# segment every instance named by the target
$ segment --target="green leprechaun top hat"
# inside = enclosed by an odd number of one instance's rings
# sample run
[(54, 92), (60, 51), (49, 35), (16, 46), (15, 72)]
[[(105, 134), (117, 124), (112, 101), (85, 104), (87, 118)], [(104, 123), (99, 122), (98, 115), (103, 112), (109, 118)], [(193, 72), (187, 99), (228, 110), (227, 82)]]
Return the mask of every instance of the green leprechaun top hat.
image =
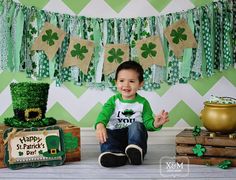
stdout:
[(60, 137), (59, 139), (59, 137), (55, 135), (50, 135), (52, 136), (47, 136), (46, 138), (46, 142), (48, 151), (42, 153), (43, 156), (46, 157), (56, 157), (63, 156), (65, 153), (64, 152), (59, 150)]
[(26, 128), (35, 127), (42, 127), (56, 124), (56, 120), (53, 118), (46, 118), (45, 115), (47, 107), (49, 84), (47, 83), (36, 83), (26, 82), (22, 82), (20, 83), (11, 83), (10, 86), (14, 115), (14, 117), (4, 119), (5, 124), (12, 127)]

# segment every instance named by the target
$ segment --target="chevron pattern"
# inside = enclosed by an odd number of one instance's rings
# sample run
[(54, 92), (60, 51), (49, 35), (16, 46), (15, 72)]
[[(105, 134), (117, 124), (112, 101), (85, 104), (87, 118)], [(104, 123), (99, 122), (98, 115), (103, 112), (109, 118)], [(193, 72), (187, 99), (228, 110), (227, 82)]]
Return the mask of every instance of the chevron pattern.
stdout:
[[(171, 121), (165, 125), (167, 127), (179, 127), (178, 121), (182, 120), (186, 122), (186, 125), (190, 126), (201, 125), (199, 118), (199, 113), (203, 107), (203, 103), (212, 95), (236, 97), (236, 87), (234, 78), (236, 74), (236, 70), (232, 69), (231, 71), (217, 74), (207, 80), (192, 82), (192, 84), (179, 84), (172, 86), (161, 88), (159, 92), (154, 92), (140, 91), (140, 94), (148, 99), (153, 109), (154, 113), (158, 113), (162, 109), (169, 111)], [(53, 117), (57, 119), (65, 119), (73, 124), (83, 127), (92, 127), (97, 116), (107, 99), (115, 93), (107, 89), (102, 91), (94, 89), (90, 89), (83, 87), (78, 87), (74, 85), (70, 85), (66, 84), (59, 88), (55, 86), (54, 82), (52, 82), (50, 88), (48, 102), (48, 110), (46, 115), (49, 117)], [(4, 118), (13, 116), (13, 112), (11, 102), (11, 98), (9, 86), (11, 82), (16, 81), (20, 82), (30, 80), (17, 73), (15, 75), (9, 76), (13, 73), (4, 72), (0, 74), (0, 79), (4, 80), (0, 88), (0, 99), (2, 100), (0, 103), (0, 122), (2, 122)]]
[[(170, 112), (170, 120), (165, 127), (179, 127), (201, 125), (199, 118), (199, 113), (203, 108), (203, 104), (211, 95), (236, 97), (236, 69), (232, 68), (222, 72), (216, 72), (215, 75), (209, 78), (204, 78), (197, 81), (192, 81), (188, 84), (179, 84), (172, 86), (162, 83), (161, 88), (153, 92), (140, 91), (140, 94), (146, 97), (149, 101), (153, 109), (154, 113), (159, 113), (162, 108)], [(145, 16), (176, 11), (184, 10), (205, 4), (213, 0), (174, 0), (158, 1), (150, 0), (146, 1), (140, 0), (122, 0), (117, 4), (118, 0), (83, 0), (79, 1), (65, 0), (43, 0), (39, 1), (33, 0), (14, 0), (28, 6), (35, 6), (40, 9), (44, 9), (48, 11), (55, 11), (66, 14), (107, 17), (114, 17)], [(109, 89), (103, 91), (76, 86), (71, 83), (64, 83), (62, 87), (56, 87), (54, 82), (48, 79), (43, 79), (43, 82), (51, 83), (46, 117), (53, 117), (57, 119), (63, 119), (82, 127), (92, 127), (96, 118), (102, 107), (102, 106), (113, 93)], [(11, 82), (34, 81), (30, 78), (25, 77), (25, 73), (4, 71), (0, 73), (0, 123), (3, 122), (4, 118), (13, 116), (9, 86)]]
[[(13, 0), (27, 6), (34, 6), (39, 9), (44, 9), (50, 11), (54, 11), (74, 15), (85, 15), (89, 14), (91, 15), (94, 11), (94, 16), (100, 16), (107, 12), (108, 15), (115, 16), (119, 13), (123, 15), (122, 11), (128, 12), (131, 11), (139, 17), (140, 10), (143, 14), (143, 8), (149, 7), (151, 9), (145, 10), (154, 13), (161, 13), (162, 11), (165, 13), (176, 11), (183, 10), (191, 8), (195, 6), (199, 6), (204, 5), (213, 1), (214, 0), (182, 0), (181, 2), (178, 0), (149, 0), (145, 1), (141, 0), (118, 0), (120, 1), (114, 0), (81, 0), (77, 1), (73, 0), (39, 0), (41, 1), (33, 0)], [(139, 13), (137, 14), (138, 10)]]

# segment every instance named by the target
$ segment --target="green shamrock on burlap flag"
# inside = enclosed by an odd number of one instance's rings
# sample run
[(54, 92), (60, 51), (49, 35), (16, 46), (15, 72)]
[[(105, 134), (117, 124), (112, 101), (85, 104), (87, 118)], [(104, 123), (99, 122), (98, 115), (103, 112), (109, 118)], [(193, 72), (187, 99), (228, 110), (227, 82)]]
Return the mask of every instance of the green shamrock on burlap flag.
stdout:
[(150, 67), (151, 65), (155, 64), (161, 66), (165, 66), (164, 52), (163, 49), (160, 38), (159, 36), (154, 36), (147, 38), (137, 41), (136, 46), (137, 51), (138, 55), (139, 61), (143, 68), (146, 69)]
[(113, 72), (114, 72), (119, 65), (120, 64), (125, 61), (129, 60), (129, 46), (126, 44), (106, 44), (104, 48), (104, 61), (103, 72), (106, 76), (107, 75)]
[(81, 71), (85, 74), (87, 74), (90, 62), (91, 61), (94, 49), (94, 45), (93, 41), (92, 41), (81, 39), (77, 37), (74, 37), (70, 39), (70, 43), (68, 49), (63, 66), (63, 67), (76, 66), (81, 69)]
[(61, 45), (62, 41), (63, 41), (66, 34), (64, 31), (47, 22), (46, 22), (43, 28), (42, 29), (40, 34), (36, 39), (31, 48), (31, 50), (43, 50), (47, 56), (50, 61), (55, 55), (57, 51)]
[(169, 43), (170, 48), (172, 49), (176, 57), (181, 57), (185, 48), (195, 48), (197, 47), (197, 43), (195, 38), (187, 22), (183, 19), (182, 19), (178, 21), (169, 26), (164, 30), (164, 34), (167, 39)]

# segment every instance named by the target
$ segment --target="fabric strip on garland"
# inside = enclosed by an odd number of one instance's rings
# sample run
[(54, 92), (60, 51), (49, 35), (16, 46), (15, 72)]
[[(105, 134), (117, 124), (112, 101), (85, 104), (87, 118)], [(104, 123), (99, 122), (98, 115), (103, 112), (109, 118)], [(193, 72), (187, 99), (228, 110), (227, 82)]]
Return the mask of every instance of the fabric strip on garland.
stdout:
[(0, 21), (1, 25), (0, 32), (0, 50), (1, 48), (0, 55), (0, 70), (6, 70), (7, 68), (8, 59), (7, 58), (8, 49), (7, 38), (8, 31), (10, 31), (7, 24), (7, 15), (9, 11), (9, 6), (6, 1), (1, 1), (0, 4)]
[(191, 68), (191, 79), (197, 80), (202, 74), (201, 75), (202, 58), (202, 41), (200, 23), (201, 25), (200, 14), (200, 9), (199, 9), (195, 11), (192, 11), (192, 14), (194, 26), (194, 35), (198, 44), (197, 48), (196, 49), (194, 48), (192, 52), (193, 54), (192, 53)]
[[(57, 57), (58, 59), (58, 54), (57, 52), (53, 58), (49, 60), (45, 58), (43, 59), (42, 57), (42, 68), (43, 68), (41, 72), (42, 72), (42, 76), (45, 77), (50, 77), (50, 79), (53, 79), (54, 77), (55, 64)], [(50, 19), (50, 23), (54, 25), (55, 26), (57, 26), (58, 20), (57, 21), (57, 16), (54, 14), (53, 14)]]
[[(104, 20), (100, 27), (98, 20), (93, 20), (93, 25), (94, 41), (95, 45), (94, 54), (94, 60), (92, 60), (94, 63), (96, 69), (95, 70), (95, 82), (97, 83), (101, 83), (102, 77), (103, 64), (104, 60), (103, 55), (103, 51), (102, 44), (106, 44), (107, 36), (107, 20)], [(102, 39), (102, 35), (103, 37), (103, 42)], [(103, 31), (103, 35), (102, 33)]]
[(203, 66), (203, 70), (206, 69), (206, 75), (208, 76), (212, 76), (213, 74), (213, 61), (212, 50), (212, 46), (211, 41), (212, 43), (211, 36), (211, 21), (212, 15), (211, 8), (208, 6), (206, 6), (202, 8), (202, 32), (203, 42), (204, 56), (206, 61), (206, 65), (204, 62)]
[[(78, 18), (74, 17), (70, 17), (69, 30), (70, 38), (73, 37), (77, 36), (78, 29), (79, 25), (78, 22)], [(71, 81), (76, 85), (81, 85), (79, 84), (78, 84), (79, 70), (77, 66), (73, 66), (69, 69), (71, 69)], [(64, 65), (65, 61), (65, 59), (63, 63)]]
[[(191, 67), (191, 63), (190, 59), (192, 58), (192, 48), (185, 48), (184, 51), (183, 56), (183, 60), (180, 71), (180, 78), (184, 84), (185, 83), (186, 83), (190, 76)], [(185, 19), (192, 33), (193, 31), (194, 33), (194, 27), (193, 22), (192, 13), (191, 11), (187, 11), (187, 12), (183, 14), (184, 16), (183, 18)], [(195, 43), (197, 43), (196, 41)]]
[(66, 81), (70, 81), (71, 75), (70, 68), (64, 67), (63, 69), (63, 63), (66, 55), (68, 44), (69, 46), (69, 33), (68, 35), (69, 29), (69, 16), (67, 15), (59, 15), (58, 18), (58, 22), (59, 26), (66, 34), (66, 35), (58, 51), (59, 55), (59, 57), (56, 62), (56, 66), (58, 71), (58, 73), (56, 77), (56, 86), (61, 86), (62, 83)]
[(232, 58), (232, 50), (231, 52), (232, 44), (231, 36), (232, 30), (232, 3), (230, 0), (229, 3), (223, 5), (223, 35), (224, 33), (223, 40), (223, 58), (224, 60), (223, 65), (223, 69), (228, 69), (232, 64), (233, 59)]
[(222, 42), (222, 37), (221, 37), (223, 25), (222, 27), (222, 10), (221, 3), (219, 2), (213, 2), (213, 21), (214, 41), (214, 69), (220, 69), (221, 56), (222, 52), (221, 53), (222, 46), (221, 48)]
[[(173, 85), (177, 83), (179, 80), (179, 61), (176, 57), (173, 52), (173, 50), (169, 49), (168, 54), (167, 72), (167, 82), (169, 85)], [(165, 22), (166, 22), (166, 27), (167, 27), (175, 21), (173, 18), (175, 17), (169, 15), (169, 16), (165, 17), (167, 18)], [(169, 43), (168, 46), (169, 48)]]
[[(161, 44), (165, 63), (165, 67), (166, 65), (166, 61), (165, 57), (166, 57), (164, 52), (163, 43), (163, 29), (162, 25), (160, 21), (160, 18), (156, 17), (152, 16), (154, 17), (150, 17), (149, 22), (150, 20), (150, 27), (151, 33), (152, 35), (156, 35), (160, 37)], [(155, 65), (154, 64), (151, 68), (152, 72), (152, 80), (154, 87), (154, 89), (159, 88), (160, 88), (160, 83), (164, 81), (164, 76), (165, 70), (166, 68), (161, 66)], [(158, 24), (158, 26), (155, 25)]]
[(7, 40), (8, 54), (7, 52), (8, 66), (9, 70), (12, 71), (16, 68), (14, 68), (13, 55), (13, 43), (12, 34), (11, 27), (12, 29), (12, 24), (14, 24), (14, 18), (13, 20), (14, 13), (16, 6), (14, 3), (10, 8), (8, 13), (7, 11), (7, 24), (8, 26), (7, 30), (8, 28), (7, 35)]
[(232, 37), (233, 41), (233, 55), (234, 63), (236, 63), (236, 0), (233, 0), (233, 33), (232, 31), (233, 35)]
[(16, 72), (18, 72), (20, 67), (20, 53), (22, 41), (23, 31), (24, 20), (24, 16), (22, 11), (20, 7), (19, 9), (19, 6), (16, 6), (17, 10), (15, 12), (14, 23), (15, 21), (14, 31), (11, 33), (13, 33), (12, 37), (13, 35), (13, 56), (14, 68)]

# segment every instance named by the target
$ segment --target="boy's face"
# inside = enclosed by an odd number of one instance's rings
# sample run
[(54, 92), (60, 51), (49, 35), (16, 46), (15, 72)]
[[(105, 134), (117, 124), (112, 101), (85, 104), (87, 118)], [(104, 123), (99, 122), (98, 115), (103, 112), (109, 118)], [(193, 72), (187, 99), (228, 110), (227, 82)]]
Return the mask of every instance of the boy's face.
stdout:
[(116, 83), (117, 89), (121, 94), (123, 99), (125, 100), (134, 99), (137, 91), (143, 86), (143, 82), (139, 82), (138, 73), (135, 71), (131, 69), (124, 69), (120, 71), (117, 76), (117, 80)]

